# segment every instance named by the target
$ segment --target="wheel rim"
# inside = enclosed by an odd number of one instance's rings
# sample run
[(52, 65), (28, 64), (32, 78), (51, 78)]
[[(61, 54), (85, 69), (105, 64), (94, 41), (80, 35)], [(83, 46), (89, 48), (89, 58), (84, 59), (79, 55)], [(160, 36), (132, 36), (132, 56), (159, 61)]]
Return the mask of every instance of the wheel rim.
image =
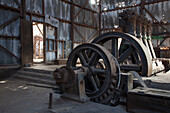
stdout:
[[(72, 69), (76, 69), (82, 66), (87, 67), (89, 68), (90, 72), (85, 77), (86, 94), (93, 100), (95, 99), (97, 103), (98, 102), (104, 102), (102, 101), (112, 93), (106, 93), (109, 92), (114, 92), (115, 88), (117, 84), (116, 66), (115, 65), (114, 59), (113, 59), (111, 54), (103, 47), (99, 45), (95, 44), (82, 44), (75, 48), (70, 55), (67, 62), (67, 66), (71, 67)], [(80, 62), (78, 65), (77, 62)]]

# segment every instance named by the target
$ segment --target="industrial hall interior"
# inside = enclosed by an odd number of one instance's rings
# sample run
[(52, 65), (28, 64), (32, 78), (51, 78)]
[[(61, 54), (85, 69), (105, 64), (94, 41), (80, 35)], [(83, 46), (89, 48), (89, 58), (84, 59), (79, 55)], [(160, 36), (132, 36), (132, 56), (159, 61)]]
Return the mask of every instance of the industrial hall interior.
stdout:
[(170, 0), (0, 0), (0, 113), (170, 113)]

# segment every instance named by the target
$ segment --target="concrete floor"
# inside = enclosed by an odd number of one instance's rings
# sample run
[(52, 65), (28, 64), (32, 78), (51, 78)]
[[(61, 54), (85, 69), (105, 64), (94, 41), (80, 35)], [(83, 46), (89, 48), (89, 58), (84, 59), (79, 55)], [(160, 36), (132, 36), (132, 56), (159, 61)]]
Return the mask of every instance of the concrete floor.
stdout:
[(0, 113), (48, 113), (48, 98), (49, 92), (53, 92), (52, 91), (51, 89), (48, 89), (36, 87), (25, 85), (28, 83), (23, 81), (22, 81), (12, 78), (11, 78), (7, 80), (0, 81)]
[[(94, 103), (88, 103), (84, 105), (83, 104), (79, 105), (75, 102), (71, 102), (67, 101), (66, 103), (61, 103), (63, 102), (56, 100), (60, 97), (56, 93), (53, 98), (53, 109), (49, 110), (48, 109), (49, 93), (54, 91), (51, 90), (53, 89), (50, 89), (38, 87), (28, 85), (27, 86), (28, 82), (19, 80), (12, 78), (8, 78), (10, 79), (2, 80), (0, 82), (0, 113), (113, 113), (111, 112), (118, 113), (126, 113), (126, 107), (120, 105), (116, 107), (112, 107)], [(170, 71), (165, 74), (158, 74), (157, 76), (147, 77), (143, 77), (143, 80), (146, 82), (147, 86), (154, 88), (170, 90)], [(30, 67), (26, 67), (29, 68), (46, 70), (50, 70), (53, 71), (57, 68), (59, 68), (63, 66), (64, 65), (52, 65), (34, 64), (34, 66)], [(62, 108), (64, 107), (62, 106), (68, 106), (66, 107)], [(92, 107), (92, 109), (89, 108)]]
[(29, 83), (24, 81), (23, 81), (12, 78), (6, 80), (0, 81), (0, 113), (127, 113), (126, 111), (126, 107), (121, 105), (114, 107), (104, 105), (91, 102), (89, 102), (84, 104), (68, 100), (59, 99), (60, 97), (60, 95), (56, 94), (53, 93), (53, 107), (52, 109), (48, 109), (49, 97), (49, 93), (54, 91), (50, 89), (38, 87), (31, 86), (27, 85)]

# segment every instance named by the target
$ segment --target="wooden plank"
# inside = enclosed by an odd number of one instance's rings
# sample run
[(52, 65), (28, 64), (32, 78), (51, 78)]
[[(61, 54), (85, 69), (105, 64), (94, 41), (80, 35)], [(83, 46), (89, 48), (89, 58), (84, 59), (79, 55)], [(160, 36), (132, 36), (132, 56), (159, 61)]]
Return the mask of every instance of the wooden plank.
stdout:
[(21, 19), (21, 53), (22, 53), (21, 57), (22, 61), (22, 65), (28, 64), (29, 63), (33, 63), (33, 43), (32, 28), (32, 23), (25, 20)]

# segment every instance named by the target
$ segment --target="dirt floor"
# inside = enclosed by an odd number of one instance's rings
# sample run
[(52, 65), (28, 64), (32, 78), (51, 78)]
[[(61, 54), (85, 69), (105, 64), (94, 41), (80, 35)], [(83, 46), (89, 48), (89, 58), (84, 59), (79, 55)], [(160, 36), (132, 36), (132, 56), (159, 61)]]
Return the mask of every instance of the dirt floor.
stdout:
[(10, 78), (10, 79), (2, 81), (0, 81), (0, 113), (48, 113), (48, 96), (51, 91), (52, 93), (52, 90), (50, 89), (36, 87), (25, 85), (28, 83), (23, 81), (22, 81), (14, 79), (15, 78)]
[[(74, 102), (60, 103), (57, 99), (61, 96), (57, 94), (53, 94), (53, 109), (49, 110), (48, 108), (49, 98), (49, 93), (53, 92), (52, 89), (39, 87), (32, 86), (28, 85), (28, 82), (16, 79), (15, 79), (11, 77), (5, 80), (1, 80), (0, 83), (0, 113), (114, 113), (126, 113), (126, 107), (121, 105), (120, 105), (116, 107), (112, 107), (94, 103), (81, 104)], [(165, 74), (161, 73), (156, 76), (148, 77), (144, 77), (142, 78), (145, 82), (148, 87), (161, 89), (170, 90), (170, 71)], [(50, 65), (33, 65), (35, 66), (29, 68), (48, 70), (52, 71), (62, 66)], [(63, 107), (63, 106), (67, 106), (68, 107)]]
[(28, 82), (23, 81), (12, 78), (6, 80), (0, 81), (0, 113), (127, 113), (126, 111), (126, 107), (121, 105), (114, 107), (104, 105), (91, 102), (88, 102), (84, 104), (73, 101), (67, 100), (58, 100), (60, 96), (61, 95), (55, 94), (53, 93), (53, 107), (52, 109), (48, 109), (49, 97), (49, 93), (52, 92), (52, 89), (37, 87), (32, 86), (28, 85), (27, 86)]

